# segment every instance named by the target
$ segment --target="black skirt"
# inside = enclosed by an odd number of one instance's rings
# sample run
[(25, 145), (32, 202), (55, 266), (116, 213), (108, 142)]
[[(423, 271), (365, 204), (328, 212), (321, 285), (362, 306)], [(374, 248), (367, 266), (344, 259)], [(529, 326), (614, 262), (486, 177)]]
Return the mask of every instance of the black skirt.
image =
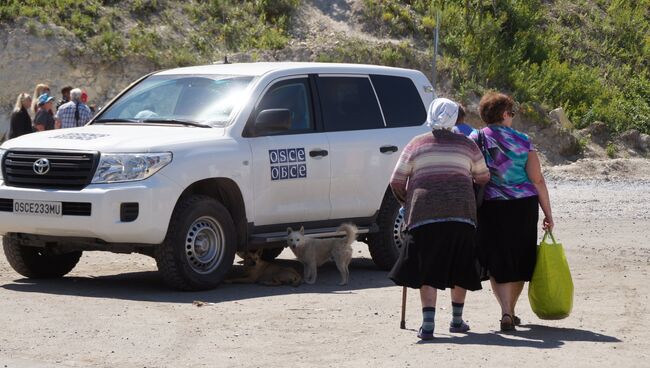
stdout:
[(409, 232), (414, 239), (402, 247), (399, 258), (388, 276), (398, 285), (419, 289), (424, 284), (441, 290), (458, 286), (472, 291), (481, 289), (479, 274), (479, 266), (475, 252), (476, 229), (471, 225), (461, 222), (440, 222), (419, 226)]
[(512, 200), (488, 200), (484, 201), (478, 212), (478, 233), (479, 243), (478, 248), (479, 260), (489, 273), (498, 283), (525, 281), (530, 281), (533, 273), (536, 261), (538, 210), (538, 197), (535, 196)]

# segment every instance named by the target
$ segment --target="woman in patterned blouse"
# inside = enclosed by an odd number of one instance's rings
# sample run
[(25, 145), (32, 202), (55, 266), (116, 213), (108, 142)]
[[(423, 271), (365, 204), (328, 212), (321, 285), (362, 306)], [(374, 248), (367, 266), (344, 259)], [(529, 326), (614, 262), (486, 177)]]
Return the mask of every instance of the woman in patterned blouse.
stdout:
[(490, 92), (482, 97), (479, 107), (480, 116), (488, 126), (474, 133), (469, 137), (483, 145), (482, 149), (490, 174), (490, 180), (485, 188), (484, 201), (478, 213), (478, 229), (480, 246), (479, 257), (483, 265), (489, 273), (493, 291), (501, 308), (501, 331), (513, 330), (521, 322), (515, 314), (515, 306), (525, 283), (531, 279), (536, 260), (538, 204), (544, 212), (543, 229), (551, 231), (554, 225), (548, 191), (541, 171), (539, 158), (531, 141), (528, 136), (512, 128), (515, 104), (512, 98), (502, 93)]

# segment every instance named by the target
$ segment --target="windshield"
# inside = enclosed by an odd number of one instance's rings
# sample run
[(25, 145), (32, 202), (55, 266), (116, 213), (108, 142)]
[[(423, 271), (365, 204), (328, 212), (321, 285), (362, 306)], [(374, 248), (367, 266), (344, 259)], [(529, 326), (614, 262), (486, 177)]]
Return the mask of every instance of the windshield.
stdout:
[(116, 101), (98, 116), (95, 122), (145, 123), (150, 122), (187, 122), (208, 125), (227, 125), (230, 121), (231, 115), (241, 103), (245, 102), (243, 96), (246, 88), (254, 78), (250, 76), (209, 75), (156, 75), (147, 78), (139, 83)]

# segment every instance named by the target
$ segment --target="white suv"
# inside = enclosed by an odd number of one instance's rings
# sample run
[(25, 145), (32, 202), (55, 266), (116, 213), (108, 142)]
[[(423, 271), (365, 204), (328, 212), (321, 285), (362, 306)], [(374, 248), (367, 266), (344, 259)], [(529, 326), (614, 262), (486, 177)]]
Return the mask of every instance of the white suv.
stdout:
[(425, 132), (426, 108), (435, 96), (431, 84), (420, 71), (365, 65), (304, 63), (257, 63), (197, 66), (157, 72), (141, 78), (113, 99), (88, 125), (80, 128), (33, 133), (5, 142), (0, 148), (0, 233), (4, 234), (4, 252), (13, 269), (27, 277), (61, 277), (73, 269), (85, 249), (152, 255), (166, 284), (181, 290), (211, 289), (220, 283), (232, 265), (236, 251), (263, 247), (269, 259), (282, 252), (287, 226), (304, 227), (310, 236), (334, 236), (341, 222), (353, 222), (359, 227), (362, 240), (367, 241), (374, 262), (382, 269), (389, 269), (396, 259), (401, 240), (399, 208), (387, 184), (401, 149), (416, 135)]

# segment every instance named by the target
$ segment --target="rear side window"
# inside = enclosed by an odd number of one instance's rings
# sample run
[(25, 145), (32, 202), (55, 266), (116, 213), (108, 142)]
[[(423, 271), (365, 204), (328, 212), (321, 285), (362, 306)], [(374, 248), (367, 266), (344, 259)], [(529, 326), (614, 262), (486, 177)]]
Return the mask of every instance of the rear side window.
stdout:
[(370, 81), (367, 77), (318, 76), (318, 87), (321, 103), (324, 127), (326, 131), (343, 131), (384, 128), (384, 123), (376, 97)]
[(379, 75), (371, 75), (371, 79), (381, 104), (387, 127), (400, 127), (422, 125), (426, 120), (426, 110), (416, 87), (410, 78), (402, 77)]

